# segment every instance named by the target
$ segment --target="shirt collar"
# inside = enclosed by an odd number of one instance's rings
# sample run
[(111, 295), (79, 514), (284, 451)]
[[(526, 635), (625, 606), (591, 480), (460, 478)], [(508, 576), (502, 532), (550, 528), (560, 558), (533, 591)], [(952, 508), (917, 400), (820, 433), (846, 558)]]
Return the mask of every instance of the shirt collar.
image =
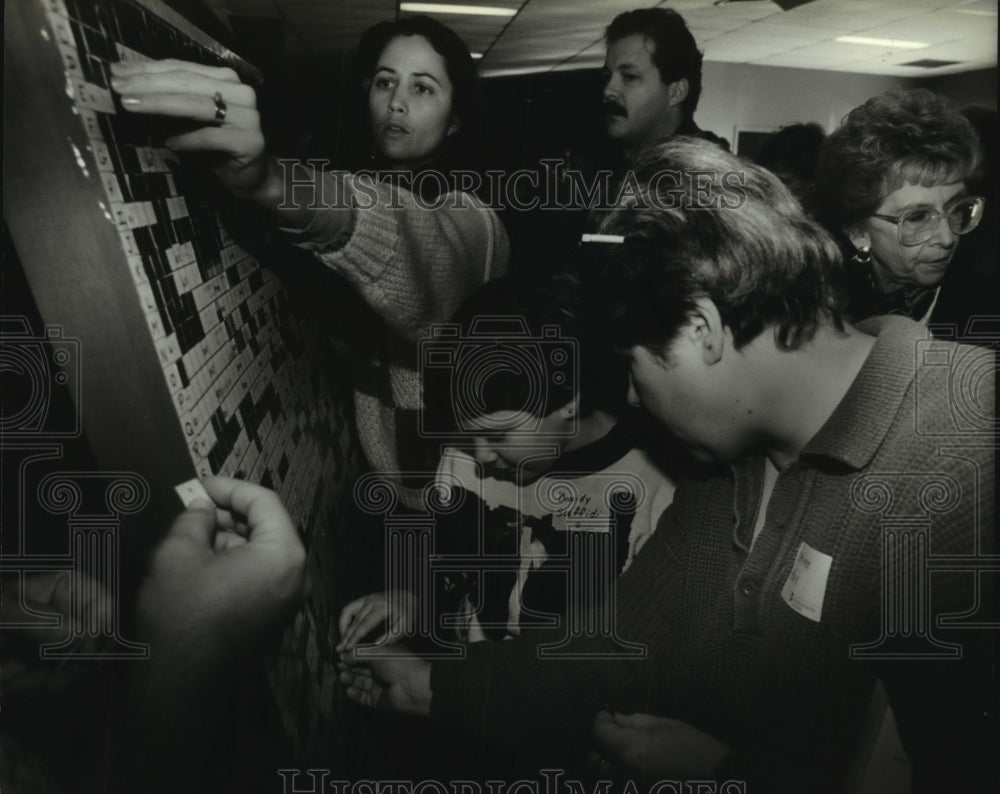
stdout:
[(802, 451), (801, 456), (820, 456), (834, 459), (858, 471), (869, 463), (891, 428), (915, 378), (917, 342), (928, 338), (927, 328), (907, 318), (881, 315), (856, 324), (859, 331), (877, 336), (875, 343), (854, 381), (833, 413)]
[(634, 412), (625, 412), (625, 416), (619, 419), (611, 429), (602, 437), (578, 449), (565, 453), (556, 460), (547, 474), (561, 478), (584, 476), (606, 469), (623, 457), (636, 446), (635, 423)]
[(700, 135), (702, 131), (689, 115), (685, 115), (681, 123), (678, 128), (671, 137), (682, 136), (689, 136), (696, 137)]

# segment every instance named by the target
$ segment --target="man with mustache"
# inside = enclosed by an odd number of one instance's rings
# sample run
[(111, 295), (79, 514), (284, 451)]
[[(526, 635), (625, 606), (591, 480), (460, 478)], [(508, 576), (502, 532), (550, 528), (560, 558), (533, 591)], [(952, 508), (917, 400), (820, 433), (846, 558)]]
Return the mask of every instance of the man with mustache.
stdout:
[[(562, 262), (590, 228), (586, 218), (592, 209), (614, 205), (618, 192), (629, 185), (624, 181), (631, 163), (642, 150), (679, 135), (702, 138), (729, 150), (728, 141), (698, 127), (692, 119), (702, 91), (702, 55), (682, 16), (672, 9), (658, 7), (633, 10), (617, 15), (605, 31), (607, 49), (604, 68), (603, 109), (607, 142), (590, 156), (571, 154), (570, 158), (584, 164), (560, 173), (554, 186), (557, 206), (567, 211), (533, 213), (521, 218), (512, 235), (512, 267), (516, 269), (521, 262)], [(545, 202), (551, 201), (546, 190)]]
[(603, 102), (606, 130), (610, 139), (620, 147), (627, 161), (631, 162), (639, 150), (678, 135), (704, 137), (729, 149), (728, 143), (711, 133), (702, 131), (693, 121), (702, 87), (702, 55), (683, 19), (676, 11), (666, 8), (647, 8), (624, 12), (616, 17), (606, 30), (607, 52), (603, 71), (605, 79)]

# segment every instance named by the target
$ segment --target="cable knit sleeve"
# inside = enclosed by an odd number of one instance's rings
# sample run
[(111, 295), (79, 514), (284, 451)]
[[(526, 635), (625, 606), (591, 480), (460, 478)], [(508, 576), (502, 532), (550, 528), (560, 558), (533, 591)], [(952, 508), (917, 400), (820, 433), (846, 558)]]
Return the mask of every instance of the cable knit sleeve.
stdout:
[(338, 176), (324, 173), (324, 195), (335, 195), (340, 184), (344, 185), (343, 198), (353, 208), (351, 229), (342, 230), (334, 226), (332, 214), (319, 211), (307, 228), (292, 232), (293, 241), (350, 280), (393, 330), (412, 341), (420, 337), (429, 323), (447, 321), (463, 299), (478, 286), (505, 273), (510, 252), (506, 233), (496, 214), (472, 195), (461, 192), (445, 193), (430, 202), (399, 186), (376, 182), (366, 175), (345, 175), (341, 184)]

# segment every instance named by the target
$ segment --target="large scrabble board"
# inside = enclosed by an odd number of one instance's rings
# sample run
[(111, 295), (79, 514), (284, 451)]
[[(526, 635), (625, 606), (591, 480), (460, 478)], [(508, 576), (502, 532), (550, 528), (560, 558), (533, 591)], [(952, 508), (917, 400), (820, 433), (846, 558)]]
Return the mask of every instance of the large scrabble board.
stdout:
[(323, 332), (310, 312), (301, 311), (262, 252), (281, 251), (280, 245), (256, 245), (262, 219), (213, 190), (210, 180), (163, 148), (161, 132), (147, 118), (123, 112), (109, 88), (109, 63), (170, 57), (232, 67), (251, 85), (261, 78), (257, 71), (156, 0), (18, 0), (5, 10), (5, 218), (35, 302), (51, 337), (72, 340), (80, 360), (57, 362), (79, 412), (80, 427), (102, 471), (128, 473), (149, 485), (148, 507), (126, 521), (123, 543), (150, 544), (182, 506), (175, 489), (197, 477), (221, 473), (262, 483), (280, 494), (309, 547), (310, 600), (287, 634), (280, 661), (271, 671), (281, 710), (302, 758), (316, 759), (315, 750), (328, 745), (335, 675), (332, 648), (335, 527), (362, 459), (350, 421), (350, 391), (324, 351)]

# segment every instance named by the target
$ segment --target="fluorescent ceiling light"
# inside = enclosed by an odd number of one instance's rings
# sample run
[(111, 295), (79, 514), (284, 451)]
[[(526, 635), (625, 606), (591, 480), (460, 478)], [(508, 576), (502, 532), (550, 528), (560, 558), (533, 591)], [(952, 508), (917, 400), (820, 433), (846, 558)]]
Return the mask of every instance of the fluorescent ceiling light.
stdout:
[(928, 47), (930, 43), (908, 41), (892, 39), (874, 38), (855, 36), (841, 36), (834, 39), (835, 42), (869, 45), (887, 47), (893, 49), (916, 49)]
[(479, 76), (485, 79), (492, 78), (532, 74), (550, 71), (552, 67), (525, 67), (521, 68), (515, 67), (514, 68), (494, 69), (489, 69), (481, 71)]
[(516, 8), (509, 8), (490, 6), (462, 5), (414, 2), (401, 2), (399, 7), (401, 11), (434, 14), (461, 14), (491, 16), (514, 16), (518, 13)]
[(476, 60), (480, 59), (483, 57), (483, 53), (473, 52), (469, 53), (473, 59)]

